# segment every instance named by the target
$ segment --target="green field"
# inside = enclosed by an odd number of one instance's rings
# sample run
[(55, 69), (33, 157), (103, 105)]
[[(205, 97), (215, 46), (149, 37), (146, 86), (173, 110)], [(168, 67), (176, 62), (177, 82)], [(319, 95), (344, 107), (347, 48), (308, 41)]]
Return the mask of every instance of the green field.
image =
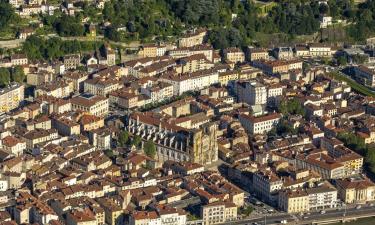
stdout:
[(374, 225), (375, 223), (375, 218), (368, 218), (364, 219), (360, 219), (352, 222), (340, 223), (330, 224), (333, 225), (344, 225), (342, 224), (349, 225)]
[(374, 91), (373, 93), (369, 88), (368, 88), (347, 77), (334, 72), (335, 73), (330, 73), (329, 76), (333, 77), (333, 78), (338, 80), (345, 81), (351, 88), (360, 93), (367, 96), (375, 97)]

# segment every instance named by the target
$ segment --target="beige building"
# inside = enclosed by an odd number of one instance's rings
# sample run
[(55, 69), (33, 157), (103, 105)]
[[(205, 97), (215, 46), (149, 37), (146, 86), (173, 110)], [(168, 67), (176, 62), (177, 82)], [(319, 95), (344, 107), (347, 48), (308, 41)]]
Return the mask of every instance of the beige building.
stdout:
[(259, 60), (269, 60), (269, 54), (267, 49), (257, 48), (250, 48), (248, 51), (248, 57), (250, 61)]
[(88, 208), (84, 208), (86, 209), (80, 209), (74, 210), (71, 212), (67, 213), (66, 218), (66, 224), (69, 225), (98, 225), (94, 212), (93, 212)]
[(3, 139), (2, 140), (2, 145), (4, 150), (17, 156), (21, 155), (26, 148), (26, 142), (20, 139), (13, 136), (8, 136)]
[(360, 179), (352, 178), (346, 178), (348, 179), (338, 180), (336, 181), (336, 185), (338, 192), (338, 194), (341, 200), (348, 204), (365, 203), (368, 201), (374, 201), (375, 199), (375, 184), (372, 182), (367, 178)]
[(38, 85), (34, 91), (34, 95), (36, 98), (40, 96), (51, 96), (57, 98), (64, 98), (70, 96), (70, 95), (72, 92), (72, 91), (69, 84), (65, 82), (60, 80), (61, 81), (57, 81), (50, 83), (45, 83), (41, 85)]
[(71, 55), (66, 55), (63, 57), (63, 61), (65, 68), (65, 69), (69, 70), (72, 69), (76, 69), (79, 65), (80, 67), (81, 60), (80, 55), (76, 54), (69, 54)]
[(245, 55), (243, 51), (241, 49), (237, 48), (227, 48), (229, 49), (225, 49), (224, 54), (226, 60), (232, 63), (241, 63), (245, 61)]
[(69, 118), (63, 117), (57, 117), (53, 119), (53, 127), (57, 130), (60, 135), (67, 136), (74, 135), (78, 135), (81, 133), (80, 130), (80, 124), (74, 121)]
[(201, 207), (201, 216), (203, 221), (205, 225), (208, 225), (222, 223), (229, 221), (233, 221), (237, 220), (237, 207), (234, 203), (230, 202), (215, 202)]
[(119, 82), (117, 79), (108, 77), (99, 76), (92, 79), (88, 79), (84, 81), (84, 92), (86, 92), (95, 95), (104, 96), (104, 97), (108, 95), (108, 93), (109, 93), (116, 90), (120, 88)]
[(194, 55), (178, 59), (177, 62), (177, 66), (176, 64), (175, 70), (178, 74), (193, 73), (202, 70), (206, 70), (211, 68), (215, 65), (209, 61), (207, 59), (204, 54), (198, 54)]
[(142, 106), (144, 101), (139, 94), (132, 92), (126, 89), (119, 89), (119, 90), (112, 92), (109, 95), (109, 101), (111, 105), (113, 105), (118, 106), (122, 108), (129, 109), (136, 108)]
[(14, 66), (20, 65), (24, 65), (28, 64), (28, 59), (26, 55), (22, 54), (13, 54), (11, 57), (11, 64)]
[(203, 44), (205, 36), (206, 36), (207, 32), (206, 30), (202, 29), (198, 29), (191, 33), (189, 33), (182, 37), (178, 40), (178, 47), (190, 47)]
[(34, 73), (28, 73), (26, 79), (27, 80), (27, 84), (36, 86), (51, 82), (55, 79), (55, 74), (49, 71), (41, 70)]
[(140, 49), (138, 53), (138, 57), (139, 56), (143, 58), (150, 57), (156, 57), (165, 55), (166, 51), (166, 46), (161, 46), (154, 44), (147, 44), (149, 45), (144, 45), (140, 47)]
[(303, 190), (285, 190), (279, 192), (279, 198), (278, 205), (280, 209), (288, 213), (297, 213), (309, 211), (309, 197), (307, 192)]
[(70, 84), (73, 91), (76, 92), (83, 92), (84, 88), (84, 84), (83, 82), (88, 79), (88, 73), (84, 72), (74, 71), (68, 71), (63, 75), (62, 79), (66, 81)]
[(106, 224), (113, 225), (123, 225), (125, 224), (124, 217), (124, 212), (122, 208), (109, 198), (101, 198), (97, 200), (97, 201), (105, 211), (105, 220)]
[(79, 96), (78, 96), (71, 99), (72, 109), (75, 110), (79, 110), (90, 113), (90, 114), (98, 116), (103, 116), (107, 114), (109, 110), (109, 100), (106, 98), (101, 96), (97, 96), (88, 94), (84, 94)]
[(29, 149), (34, 148), (36, 144), (47, 142), (56, 139), (58, 136), (58, 134), (56, 130), (54, 129), (45, 130), (41, 129), (36, 129), (26, 133), (23, 137), (23, 138), (26, 142), (26, 147)]
[(17, 83), (11, 83), (11, 84), (4, 88), (0, 90), (0, 103), (1, 101), (0, 108), (0, 114), (8, 112), (18, 107), (20, 102), (24, 101), (24, 86)]

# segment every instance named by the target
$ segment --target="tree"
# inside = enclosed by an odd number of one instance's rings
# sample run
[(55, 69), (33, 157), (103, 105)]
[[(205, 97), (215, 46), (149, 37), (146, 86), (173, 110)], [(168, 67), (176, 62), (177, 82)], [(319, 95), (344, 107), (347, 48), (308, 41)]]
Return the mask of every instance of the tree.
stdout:
[(299, 101), (296, 99), (294, 98), (289, 100), (281, 102), (281, 103), (279, 106), (278, 111), (284, 115), (296, 115), (296, 114), (304, 116), (305, 115), (305, 111), (303, 107)]
[(156, 154), (157, 150), (156, 152), (156, 147), (154, 143), (150, 140), (148, 140), (145, 145), (144, 148), (144, 153), (148, 156), (152, 158), (155, 158)]
[(14, 81), (20, 83), (24, 82), (24, 81), (26, 77), (23, 69), (21, 66), (17, 66), (13, 68), (12, 67), (11, 73), (11, 77), (12, 81)]
[(9, 84), (10, 80), (10, 74), (8, 69), (4, 68), (0, 68), (0, 87), (4, 87)]
[(5, 1), (1, 0), (3, 1), (0, 1), (0, 30), (4, 30), (3, 29), (8, 27), (9, 26), (11, 22), (16, 16), (13, 9), (10, 4)]
[(136, 134), (133, 138), (132, 142), (131, 143), (132, 146), (139, 147), (141, 143), (141, 137), (137, 135)]
[(126, 131), (122, 131), (119, 135), (118, 141), (118, 145), (122, 147), (124, 147), (127, 143), (128, 145), (129, 139), (129, 133)]
[(339, 56), (337, 60), (337, 63), (342, 66), (345, 66), (347, 63), (347, 58), (344, 56)]

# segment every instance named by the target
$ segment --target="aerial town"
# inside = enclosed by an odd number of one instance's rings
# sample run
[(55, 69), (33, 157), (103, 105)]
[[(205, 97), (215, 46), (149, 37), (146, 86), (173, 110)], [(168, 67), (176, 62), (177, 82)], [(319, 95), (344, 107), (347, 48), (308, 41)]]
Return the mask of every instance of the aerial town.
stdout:
[[(323, 40), (284, 42), (277, 40), (268, 46), (258, 42), (245, 45), (234, 44), (235, 34), (228, 31), (231, 40), (224, 43), (211, 27), (202, 25), (185, 29), (168, 40), (153, 39), (148, 41), (146, 31), (129, 32), (130, 28), (140, 29), (137, 23), (124, 25), (111, 19), (109, 7), (114, 1), (97, 0), (82, 4), (69, 0), (59, 2), (10, 0), (6, 3), (0, 1), (0, 14), (5, 15), (6, 9), (12, 9), (14, 21), (32, 21), (33, 26), (24, 27), (15, 33), (15, 39), (0, 41), (0, 225), (35, 224), (50, 225), (181, 225), (246, 224), (250, 225), (283, 224), (313, 224), (343, 222), (375, 217), (375, 38), (368, 38), (357, 44), (339, 44)], [(317, 29), (322, 31), (337, 26), (352, 26), (355, 16), (338, 20), (328, 15), (327, 8), (333, 12), (331, 1), (320, 1)], [(108, 24), (99, 24), (80, 14), (88, 8), (102, 11)], [(64, 20), (51, 22), (54, 14), (62, 14), (66, 21), (79, 17), (87, 25), (81, 36), (76, 21), (67, 27)], [(114, 36), (138, 33), (143, 37), (142, 41), (132, 45)], [(271, 1), (258, 9), (270, 12), (281, 3)], [(246, 6), (237, 6), (239, 14), (233, 14), (229, 20), (235, 23)], [(54, 22), (60, 30), (55, 36), (48, 33)], [(1, 33), (4, 19), (0, 15), (0, 35), (6, 35)], [(72, 50), (79, 45), (79, 51)]]

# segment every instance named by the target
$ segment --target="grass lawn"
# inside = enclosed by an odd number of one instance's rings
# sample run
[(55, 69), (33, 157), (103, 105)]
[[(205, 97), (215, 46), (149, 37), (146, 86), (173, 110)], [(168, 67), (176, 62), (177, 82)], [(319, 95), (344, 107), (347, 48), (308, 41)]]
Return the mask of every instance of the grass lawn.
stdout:
[(333, 77), (333, 78), (338, 80), (345, 81), (351, 88), (360, 93), (367, 96), (375, 97), (375, 93), (373, 92), (368, 88), (347, 77), (339, 74), (337, 73), (332, 73), (329, 75)]
[(340, 223), (330, 224), (333, 225), (344, 225), (342, 224), (349, 225), (374, 225), (375, 223), (375, 218), (368, 218), (364, 219), (360, 219), (352, 222)]

